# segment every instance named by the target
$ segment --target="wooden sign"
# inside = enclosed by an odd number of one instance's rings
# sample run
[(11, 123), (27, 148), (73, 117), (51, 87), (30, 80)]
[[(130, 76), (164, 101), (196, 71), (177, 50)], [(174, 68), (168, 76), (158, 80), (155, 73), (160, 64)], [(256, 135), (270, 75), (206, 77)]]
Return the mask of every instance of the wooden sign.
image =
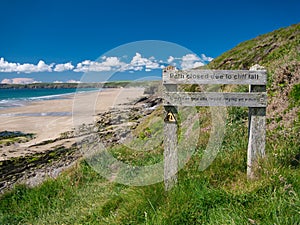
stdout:
[[(265, 133), (267, 97), (266, 89), (267, 75), (265, 70), (189, 70), (181, 71), (171, 66), (167, 66), (163, 71), (163, 101), (166, 113), (164, 131), (164, 157), (165, 189), (168, 190), (178, 181), (176, 175), (178, 163), (177, 154), (177, 134), (178, 126), (176, 118), (178, 117), (176, 106), (226, 106), (249, 107), (249, 126), (247, 170), (247, 174), (248, 178), (255, 178), (254, 170), (259, 157), (265, 156)], [(211, 92), (177, 92), (177, 84), (240, 84), (249, 85), (249, 93), (233, 93)]]
[(208, 92), (204, 93), (190, 92), (163, 92), (164, 105), (190, 106), (229, 106), (252, 107), (266, 107), (267, 101), (267, 95), (265, 92), (259, 93), (219, 93)]
[(238, 70), (186, 70), (182, 71), (178, 70), (169, 70), (164, 70), (163, 77), (163, 84), (239, 84), (266, 85), (267, 77), (266, 71), (260, 71)]

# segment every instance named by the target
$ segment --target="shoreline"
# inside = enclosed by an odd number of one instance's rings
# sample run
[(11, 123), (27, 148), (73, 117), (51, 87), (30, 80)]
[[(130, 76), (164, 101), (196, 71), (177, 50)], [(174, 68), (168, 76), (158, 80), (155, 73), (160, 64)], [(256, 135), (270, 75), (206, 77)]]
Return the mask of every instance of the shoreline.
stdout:
[[(56, 139), (61, 137), (61, 134), (72, 131), (79, 125), (93, 123), (98, 114), (109, 110), (114, 107), (120, 107), (125, 104), (127, 104), (144, 95), (144, 88), (133, 88), (109, 88), (98, 91), (77, 93), (69, 94), (67, 98), (48, 100), (34, 101), (20, 107), (15, 107), (3, 109), (0, 110), (0, 123), (1, 131), (17, 131), (27, 134), (25, 133), (35, 134), (35, 138), (25, 143), (16, 143), (12, 146), (5, 146), (0, 149), (0, 161), (12, 157), (16, 157), (22, 155), (22, 151), (28, 151), (31, 145), (36, 145), (43, 142)], [(13, 154), (11, 153), (13, 147)]]
[[(59, 100), (72, 97), (76, 94), (83, 93), (90, 93), (95, 92), (106, 91), (102, 88), (96, 88), (93, 90), (80, 90), (80, 88), (78, 89), (73, 89), (77, 91), (63, 93), (59, 94), (47, 95), (38, 96), (26, 97), (15, 98), (5, 99), (0, 100), (0, 115), (2, 110), (4, 110), (17, 107), (22, 107), (35, 102), (45, 101), (54, 100)], [(22, 89), (18, 89), (16, 90), (20, 90)], [(29, 90), (33, 90), (35, 89), (31, 89)]]
[[(2, 110), (0, 110), (0, 132), (6, 130), (15, 131), (19, 131), (23, 133), (35, 133), (36, 137), (24, 143), (14, 143), (8, 146), (0, 146), (0, 194), (4, 193), (9, 190), (17, 184), (24, 184), (30, 187), (36, 186), (48, 178), (55, 178), (63, 171), (69, 168), (77, 162), (83, 156), (78, 144), (91, 134), (84, 132), (77, 135), (75, 129), (74, 116), (70, 114), (64, 116), (51, 114), (52, 110), (60, 111), (69, 110), (68, 113), (74, 113), (74, 103), (77, 102), (78, 108), (83, 114), (87, 112), (85, 108), (93, 102), (94, 113), (85, 117), (80, 117), (78, 121), (80, 127), (93, 127), (93, 122), (106, 117), (106, 114), (112, 110), (116, 112), (116, 117), (122, 111), (135, 107), (134, 102), (144, 96), (144, 88), (114, 88), (103, 91), (91, 93), (78, 93), (77, 96), (61, 99), (41, 101), (31, 103), (23, 107), (12, 108), (5, 110), (5, 113), (9, 113), (13, 116), (1, 117)], [(43, 116), (35, 116), (41, 113), (47, 113)], [(23, 115), (16, 116), (18, 113)], [(29, 117), (28, 114), (34, 114)], [(82, 122), (86, 123), (80, 124)]]

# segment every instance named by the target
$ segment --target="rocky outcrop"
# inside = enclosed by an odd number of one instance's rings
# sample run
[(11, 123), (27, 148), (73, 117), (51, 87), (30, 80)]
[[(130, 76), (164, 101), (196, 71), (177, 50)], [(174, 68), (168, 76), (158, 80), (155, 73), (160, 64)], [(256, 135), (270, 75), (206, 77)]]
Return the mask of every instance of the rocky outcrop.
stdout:
[(45, 179), (49, 177), (55, 178), (58, 174), (61, 169), (69, 166), (70, 165), (81, 156), (75, 145), (70, 148), (66, 148), (62, 146), (52, 149), (42, 153), (38, 153), (30, 155), (17, 157), (2, 161), (0, 161), (0, 193), (5, 190), (9, 189), (16, 183), (24, 183), (30, 186), (34, 186), (40, 183)]
[(98, 114), (99, 118), (96, 123), (97, 131), (101, 141), (103, 143), (107, 146), (118, 144), (124, 140), (130, 132), (132, 130), (136, 128), (146, 116), (150, 115), (155, 109), (158, 106), (162, 103), (162, 99), (155, 96), (149, 97), (144, 97), (138, 100), (128, 107), (128, 106), (113, 109), (103, 113)]

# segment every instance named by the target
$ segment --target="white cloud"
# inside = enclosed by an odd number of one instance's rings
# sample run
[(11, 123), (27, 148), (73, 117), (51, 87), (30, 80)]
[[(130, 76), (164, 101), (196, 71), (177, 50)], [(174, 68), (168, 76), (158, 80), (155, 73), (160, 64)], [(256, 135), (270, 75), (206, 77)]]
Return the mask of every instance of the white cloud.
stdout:
[(35, 80), (31, 78), (13, 78), (13, 80), (12, 78), (13, 84), (24, 84), (35, 83)]
[(72, 71), (79, 72), (93, 72), (110, 71), (111, 69), (111, 67), (107, 66), (103, 66), (101, 63), (89, 60), (86, 60), (82, 62), (77, 64), (76, 69), (75, 69)]
[(67, 83), (80, 83), (80, 81), (76, 80), (68, 80)]
[(174, 60), (175, 58), (173, 56), (169, 56), (168, 60), (167, 61), (170, 65)]
[(141, 66), (138, 66), (131, 68), (135, 71), (142, 71), (143, 69), (143, 67)]
[(202, 62), (194, 62), (193, 67), (191, 68), (195, 68), (206, 65)]
[(41, 81), (35, 81), (35, 79), (33, 83), (44, 83)]
[(52, 66), (53, 68), (54, 64), (47, 65), (44, 61), (40, 60), (37, 65), (33, 64), (25, 63), (24, 64), (8, 62), (9, 61), (4, 60), (4, 58), (0, 58), (0, 72), (12, 72), (23, 73), (42, 72), (52, 72)]
[(193, 54), (186, 54), (186, 55), (182, 57), (182, 61), (197, 61), (201, 59), (197, 56), (198, 55)]
[(132, 59), (130, 65), (135, 66), (143, 66), (147, 63), (145, 62), (148, 61), (148, 59), (142, 57), (140, 53), (136, 53), (136, 54)]
[(136, 53), (136, 54), (132, 59), (130, 63), (127, 68), (128, 69), (138, 70), (136, 69), (137, 67), (139, 71), (141, 68), (142, 70), (144, 66), (147, 69), (158, 69), (160, 68), (160, 64), (158, 63), (157, 62), (153, 56), (149, 58), (144, 58), (140, 53)]
[(62, 64), (56, 64), (54, 70), (56, 72), (61, 72), (71, 70), (75, 69), (74, 68), (74, 67), (69, 61), (68, 63)]
[(2, 84), (10, 84), (13, 82), (11, 81), (13, 80), (9, 79), (6, 78), (2, 80), (1, 83)]
[(202, 66), (205, 64), (202, 61), (197, 55), (193, 54), (188, 54), (184, 56), (183, 55), (181, 63), (181, 67), (183, 70), (188, 69), (196, 68), (197, 67)]
[(36, 72), (50, 72), (52, 71), (52, 67), (55, 65), (53, 63), (49, 65), (45, 64), (45, 62), (41, 60), (40, 60), (38, 64), (37, 65), (36, 67), (35, 65)]
[[(99, 59), (103, 60), (99, 62), (88, 60), (82, 62), (77, 64), (76, 68), (72, 71), (79, 72), (92, 72), (115, 71), (140, 71), (144, 70), (147, 72), (157, 69), (161, 69), (165, 67), (165, 62), (161, 60), (157, 60), (152, 56), (148, 58), (144, 57), (137, 51), (129, 63), (121, 62), (119, 57), (111, 57), (103, 56)], [(176, 61), (180, 64), (182, 69), (189, 69), (205, 65), (204, 64), (204, 60), (196, 55), (194, 54), (186, 54), (180, 58), (171, 56), (166, 61), (176, 67)], [(202, 54), (205, 60), (210, 60), (211, 58), (206, 56)], [(125, 57), (120, 57), (123, 58)]]
[(104, 59), (106, 60), (101, 63), (105, 66), (109, 66), (115, 68), (113, 69), (118, 69), (125, 66), (127, 64), (125, 63), (120, 61), (118, 57), (107, 57)]
[(205, 54), (201, 54), (202, 61), (203, 60), (207, 62), (211, 62), (214, 58), (206, 56)]
[[(49, 65), (44, 62), (45, 61), (40, 60), (37, 64), (25, 63), (24, 64), (6, 61), (4, 58), (0, 58), (0, 73), (2, 72), (11, 73), (9, 72), (23, 73), (46, 72), (61, 72), (65, 71), (82, 72), (105, 72), (114, 71), (112, 72), (121, 71), (144, 71), (148, 72), (157, 69), (162, 69), (167, 63), (174, 66), (179, 65), (179, 68), (184, 69), (189, 69), (201, 66), (205, 64), (205, 62), (209, 62), (214, 59), (203, 54), (201, 54), (201, 58), (194, 54), (187, 54), (181, 57), (168, 56), (167, 62), (162, 60), (158, 60), (153, 56), (148, 58), (144, 57), (137, 51), (131, 60), (128, 56), (117, 57), (113, 56), (102, 56), (99, 61), (85, 60), (78, 63), (75, 67), (71, 62), (58, 64), (53, 63)], [(122, 61), (126, 60), (127, 62)]]
[(123, 67), (126, 66), (126, 63), (120, 61), (118, 57), (108, 57), (104, 56), (100, 58), (105, 61), (101, 62), (94, 61), (88, 60), (86, 60), (82, 62), (77, 64), (76, 69), (73, 70), (76, 72), (98, 72), (107, 71), (118, 70)]
[(168, 64), (175, 66), (178, 64), (179, 66), (180, 64), (180, 69), (190, 69), (202, 66), (206, 64), (206, 63), (211, 61), (214, 59), (211, 57), (209, 57), (202, 53), (200, 57), (195, 54), (190, 53), (181, 57), (177, 57), (171, 56), (167, 59)]
[(0, 82), (3, 84), (25, 84), (34, 83), (38, 83), (38, 82), (31, 78), (19, 78), (7, 79), (8, 78), (4, 79)]
[(14, 72), (15, 69), (16, 71), (17, 65), (16, 63), (10, 63), (4, 60), (4, 58), (0, 58), (0, 72)]
[(150, 62), (148, 63), (147, 63), (145, 67), (149, 69), (159, 69), (160, 67), (160, 65), (158, 63), (154, 62)]

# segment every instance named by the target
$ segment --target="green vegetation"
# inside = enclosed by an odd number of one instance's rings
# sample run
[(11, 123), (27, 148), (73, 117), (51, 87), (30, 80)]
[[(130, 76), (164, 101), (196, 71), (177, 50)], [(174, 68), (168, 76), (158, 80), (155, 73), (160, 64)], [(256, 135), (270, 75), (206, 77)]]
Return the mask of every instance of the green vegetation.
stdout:
[[(246, 174), (246, 162), (247, 132), (245, 110), (241, 109), (236, 118), (236, 110), (229, 110), (230, 121), (227, 126), (227, 131), (221, 151), (211, 166), (203, 172), (198, 171), (199, 162), (203, 149), (199, 148), (183, 170), (178, 173), (179, 184), (170, 191), (165, 193), (163, 183), (142, 187), (131, 187), (107, 181), (98, 174), (84, 161), (79, 162), (74, 169), (68, 171), (55, 180), (49, 180), (38, 187), (31, 189), (21, 186), (2, 196), (0, 203), (0, 224), (7, 224), (160, 224), (261, 224), (297, 224), (300, 218), (300, 201), (299, 197), (300, 187), (300, 172), (299, 165), (292, 164), (294, 155), (284, 149), (295, 149), (299, 142), (293, 143), (281, 140), (274, 141), (268, 140), (268, 160), (262, 162), (258, 180), (252, 181), (247, 181)], [(155, 156), (161, 157), (162, 152), (139, 152), (134, 155), (126, 149), (117, 146), (110, 151), (119, 159), (132, 164), (141, 164), (154, 163)]]
[(292, 91), (290, 93), (290, 99), (292, 106), (300, 105), (300, 84), (296, 84), (295, 86), (294, 84)]
[[(210, 68), (231, 69), (242, 69), (258, 63), (266, 67), (270, 77), (268, 88), (270, 95), (267, 111), (268, 126), (266, 148), (267, 158), (260, 161), (256, 171), (257, 179), (249, 181), (246, 176), (247, 142), (247, 108), (227, 108), (228, 115), (225, 138), (221, 149), (213, 163), (204, 171), (199, 171), (199, 164), (209, 138), (211, 122), (209, 108), (203, 107), (197, 109), (200, 115), (200, 119), (189, 124), (194, 129), (200, 127), (202, 132), (198, 142), (198, 148), (185, 166), (178, 174), (178, 184), (170, 192), (165, 192), (163, 182), (143, 187), (132, 187), (111, 182), (103, 178), (91, 168), (85, 161), (81, 161), (72, 169), (64, 173), (55, 180), (50, 180), (35, 188), (31, 189), (21, 185), (0, 197), (0, 224), (299, 224), (300, 218), (300, 148), (299, 103), (300, 58), (299, 56), (300, 24), (270, 33), (240, 44), (235, 48), (216, 59), (209, 65)], [(162, 146), (160, 142), (157, 148), (151, 151), (132, 151), (129, 147), (115, 146), (108, 150), (118, 159), (133, 165), (149, 165), (162, 159)], [(158, 119), (161, 114), (159, 107), (135, 129), (134, 134), (136, 138), (128, 146), (146, 145), (147, 141), (154, 137), (161, 135), (158, 128), (162, 121)], [(246, 88), (238, 86), (232, 88), (240, 91)]]
[(34, 138), (34, 134), (25, 134), (21, 132), (17, 131), (12, 132), (10, 131), (4, 131), (0, 132), (0, 147), (12, 145), (11, 144), (17, 143), (26, 142)]
[[(76, 89), (78, 85), (77, 83), (33, 83), (31, 84), (0, 84), (0, 89), (51, 89), (70, 88), (74, 88)], [(84, 88), (91, 88), (98, 87), (94, 85), (96, 84), (86, 84), (85, 83)]]
[(75, 83), (42, 83), (22, 84), (0, 84), (0, 89), (63, 89), (68, 88), (72, 89), (81, 88), (109, 88), (130, 87), (134, 87), (147, 86), (152, 83), (156, 83), (160, 81), (134, 81), (136, 82), (128, 81), (106, 81), (108, 82), (98, 83), (79, 83), (81, 84)]
[(299, 61), (300, 59), (299, 51), (300, 37), (300, 24), (296, 24), (289, 27), (280, 29), (267, 34), (261, 35), (253, 39), (241, 43), (234, 48), (223, 54), (219, 57), (215, 59), (209, 64), (208, 68), (236, 69), (248, 69), (254, 64), (259, 64), (267, 67), (271, 75), (281, 62)]

